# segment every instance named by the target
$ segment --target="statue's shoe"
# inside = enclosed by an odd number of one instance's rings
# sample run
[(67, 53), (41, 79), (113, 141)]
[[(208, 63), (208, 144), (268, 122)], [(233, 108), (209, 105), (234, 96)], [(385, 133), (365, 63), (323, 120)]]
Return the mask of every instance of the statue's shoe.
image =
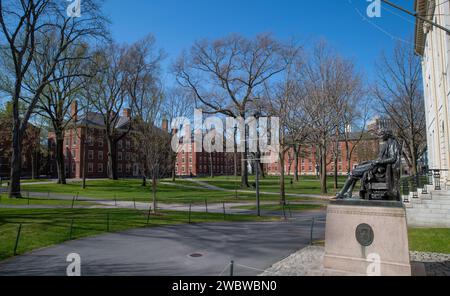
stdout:
[(336, 196), (331, 199), (332, 200), (339, 200), (346, 199), (344, 198), (346, 197), (341, 194), (337, 194)]

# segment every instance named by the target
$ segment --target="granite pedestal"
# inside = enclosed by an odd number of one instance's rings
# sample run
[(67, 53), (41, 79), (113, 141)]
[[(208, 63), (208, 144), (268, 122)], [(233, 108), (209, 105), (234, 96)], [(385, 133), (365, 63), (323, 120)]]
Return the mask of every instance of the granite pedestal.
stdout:
[(409, 253), (406, 213), (404, 206), (399, 202), (384, 202), (356, 200), (333, 201), (328, 207), (327, 213), (326, 232), (324, 267), (328, 269), (366, 275), (397, 276), (411, 276), (411, 267)]

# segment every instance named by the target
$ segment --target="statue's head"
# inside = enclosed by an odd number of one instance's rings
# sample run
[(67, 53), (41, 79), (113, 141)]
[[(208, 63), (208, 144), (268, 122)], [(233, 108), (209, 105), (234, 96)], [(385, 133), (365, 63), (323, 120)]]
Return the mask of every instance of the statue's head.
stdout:
[(379, 138), (384, 141), (386, 141), (390, 139), (394, 139), (394, 135), (392, 131), (393, 130), (387, 129), (381, 129), (378, 134)]

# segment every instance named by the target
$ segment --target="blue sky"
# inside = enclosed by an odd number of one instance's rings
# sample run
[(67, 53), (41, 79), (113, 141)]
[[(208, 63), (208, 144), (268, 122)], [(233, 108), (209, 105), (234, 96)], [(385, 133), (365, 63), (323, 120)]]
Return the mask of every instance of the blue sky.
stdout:
[[(365, 0), (201, 0), (106, 0), (104, 10), (112, 22), (112, 35), (116, 41), (131, 43), (151, 33), (156, 37), (159, 46), (167, 52), (168, 57), (164, 64), (165, 69), (175, 60), (183, 49), (188, 49), (195, 40), (206, 38), (216, 39), (236, 32), (249, 37), (269, 32), (278, 38), (288, 40), (293, 36), (306, 44), (323, 37), (344, 56), (354, 59), (360, 69), (370, 80), (374, 75), (374, 65), (383, 50), (389, 53), (398, 39), (408, 43), (413, 42), (414, 19), (392, 8), (383, 5), (382, 18), (364, 20), (367, 5), (370, 4)], [(405, 8), (413, 9), (413, 0), (391, 0)], [(167, 73), (167, 83), (171, 84), (172, 77)]]

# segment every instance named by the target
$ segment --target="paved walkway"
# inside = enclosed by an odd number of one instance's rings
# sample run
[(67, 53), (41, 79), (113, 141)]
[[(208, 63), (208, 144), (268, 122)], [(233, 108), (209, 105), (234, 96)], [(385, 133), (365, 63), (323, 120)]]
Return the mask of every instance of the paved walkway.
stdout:
[[(186, 179), (184, 180), (190, 181), (210, 190), (220, 191), (231, 192), (235, 192), (235, 190), (226, 189), (212, 185), (206, 182), (195, 179)], [(328, 196), (313, 194), (302, 194), (286, 193), (286, 196), (302, 198), (313, 198), (325, 200), (330, 200), (334, 197), (330, 196)], [(262, 191), (259, 193), (266, 195), (270, 195), (279, 196), (280, 194), (281, 193), (273, 192), (266, 192)], [(247, 190), (237, 190), (237, 192), (242, 193), (256, 194), (255, 193), (255, 191)], [(173, 185), (179, 186), (179, 184), (175, 184)]]
[[(53, 194), (47, 196), (46, 200), (60, 200), (71, 201), (76, 197), (74, 208), (115, 208), (130, 209), (147, 210), (154, 205), (150, 202), (139, 202), (102, 199), (90, 197), (79, 196), (77, 197), (69, 195), (51, 193)], [(189, 204), (165, 203), (156, 203), (159, 210), (185, 211), (189, 211), (190, 208), (194, 212), (206, 212), (206, 206), (209, 213), (223, 213), (223, 203), (208, 203), (208, 206), (204, 203), (193, 203), (191, 208)], [(31, 199), (31, 205), (7, 205), (0, 203), (0, 208), (37, 208), (72, 208), (71, 205), (64, 206), (58, 205), (53, 206), (45, 205), (32, 205), (32, 198), (42, 199), (47, 193), (31, 192), (27, 192), (27, 194)], [(242, 213), (246, 214), (250, 211), (247, 210), (236, 209), (236, 207), (249, 206), (255, 206), (255, 201), (241, 201), (243, 202), (225, 203), (225, 209), (226, 213), (238, 214)], [(304, 204), (311, 204), (324, 205), (328, 204), (328, 201), (323, 199), (318, 199), (316, 200), (301, 201), (289, 203), (293, 205)], [(260, 205), (271, 205), (276, 204), (276, 201), (262, 201)], [(77, 202), (87, 203), (92, 202), (93, 206), (85, 205), (77, 205)], [(285, 211), (289, 211), (288, 206)]]
[[(311, 221), (313, 217), (320, 220), (325, 218), (325, 212), (306, 212), (295, 214), (295, 218), (286, 222), (248, 223), (210, 223), (138, 229), (72, 241), (0, 262), (0, 275), (15, 276), (51, 275), (64, 276), (68, 265), (66, 258), (69, 253), (78, 253), (81, 257), (81, 273), (86, 276), (116, 276), (120, 275), (135, 276), (210, 276), (229, 275), (229, 261), (234, 260), (234, 274), (239, 276), (260, 274), (270, 266), (309, 244)], [(324, 239), (324, 223), (318, 223), (315, 228), (314, 239)]]

